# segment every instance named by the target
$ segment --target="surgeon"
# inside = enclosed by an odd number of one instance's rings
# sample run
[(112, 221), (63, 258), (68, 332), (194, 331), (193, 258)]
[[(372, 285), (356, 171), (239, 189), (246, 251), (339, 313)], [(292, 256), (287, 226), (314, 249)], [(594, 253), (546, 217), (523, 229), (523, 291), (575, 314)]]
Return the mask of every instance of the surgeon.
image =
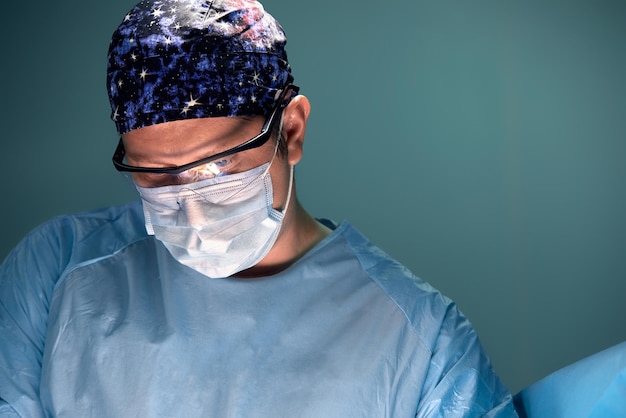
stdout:
[(314, 219), (298, 202), (293, 167), (301, 160), (310, 104), (295, 83), (284, 48), (286, 40), (283, 30), (258, 2), (251, 0), (146, 0), (132, 8), (113, 35), (108, 56), (107, 82), (112, 118), (121, 137), (113, 156), (114, 166), (137, 188), (139, 200), (130, 204), (55, 218), (35, 229), (12, 251), (0, 268), (0, 416), (5, 417), (432, 417), (514, 417), (511, 395), (498, 378), (472, 326), (452, 302), (373, 245), (348, 223)]

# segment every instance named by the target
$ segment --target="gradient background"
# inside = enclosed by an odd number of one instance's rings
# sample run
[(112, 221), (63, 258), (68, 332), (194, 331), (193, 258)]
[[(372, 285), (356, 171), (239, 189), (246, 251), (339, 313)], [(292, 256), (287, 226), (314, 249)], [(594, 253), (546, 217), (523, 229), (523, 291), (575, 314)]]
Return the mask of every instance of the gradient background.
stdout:
[[(514, 392), (562, 366), (626, 339), (626, 221), (626, 163), (626, 3), (619, 1), (461, 1), (455, 2), (331, 0), (308, 1), (267, 0), (264, 6), (282, 22), (289, 36), (288, 49), (296, 80), (313, 105), (304, 158), (297, 170), (299, 197), (314, 215), (352, 222), (382, 248), (453, 299), (472, 320), (505, 383)], [(136, 197), (109, 162), (118, 138), (110, 121), (105, 82), (105, 57), (110, 35), (135, 0), (43, 2), (12, 2), (0, 27), (3, 42), (1, 111), (3, 138), (0, 159), (3, 175), (0, 257), (4, 257), (26, 232), (51, 216), (125, 202)]]

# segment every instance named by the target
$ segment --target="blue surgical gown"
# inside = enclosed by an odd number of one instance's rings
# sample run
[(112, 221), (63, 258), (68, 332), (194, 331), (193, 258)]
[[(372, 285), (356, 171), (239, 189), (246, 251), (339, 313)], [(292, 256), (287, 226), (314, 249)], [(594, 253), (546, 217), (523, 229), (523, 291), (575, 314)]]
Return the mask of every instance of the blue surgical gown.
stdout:
[(408, 417), (515, 416), (510, 394), (497, 377), (471, 325), (452, 302), (383, 253), (346, 222), (289, 268), (274, 276), (255, 279), (210, 279), (176, 262), (159, 242), (145, 232), (141, 207), (138, 203), (52, 219), (29, 234), (10, 254), (0, 269), (0, 415), (29, 417), (309, 417)]

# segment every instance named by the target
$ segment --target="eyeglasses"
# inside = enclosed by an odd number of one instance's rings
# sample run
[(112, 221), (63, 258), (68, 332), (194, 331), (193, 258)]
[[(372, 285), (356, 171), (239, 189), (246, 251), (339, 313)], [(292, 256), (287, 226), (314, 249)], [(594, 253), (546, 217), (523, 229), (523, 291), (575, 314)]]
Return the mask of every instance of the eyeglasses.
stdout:
[(126, 151), (121, 137), (112, 159), (113, 163), (116, 169), (121, 172), (158, 174), (165, 175), (171, 175), (179, 179), (176, 183), (180, 184), (182, 179), (186, 179), (182, 183), (189, 183), (195, 181), (198, 177), (198, 173), (213, 173), (213, 177), (220, 173), (219, 161), (230, 155), (262, 146), (269, 140), (276, 122), (280, 119), (280, 111), (285, 108), (288, 103), (286, 100), (288, 94), (296, 95), (299, 91), (299, 87), (294, 85), (288, 85), (281, 93), (280, 97), (277, 101), (269, 116), (264, 123), (260, 133), (254, 137), (234, 147), (219, 153), (188, 163), (179, 166), (165, 167), (145, 167), (129, 165), (124, 162)]

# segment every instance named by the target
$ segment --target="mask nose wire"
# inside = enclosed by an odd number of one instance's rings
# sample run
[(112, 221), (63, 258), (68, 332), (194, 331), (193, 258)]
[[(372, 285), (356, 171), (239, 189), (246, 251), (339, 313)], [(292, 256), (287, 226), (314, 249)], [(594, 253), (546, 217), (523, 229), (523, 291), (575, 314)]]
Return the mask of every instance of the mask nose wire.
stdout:
[[(179, 190), (179, 196), (176, 200), (180, 209), (184, 208), (180, 205), (182, 200), (180, 197), (182, 193), (191, 193), (207, 203), (218, 204), (223, 201), (231, 198), (242, 192), (255, 183), (269, 174), (269, 171), (274, 160), (277, 154), (280, 143), (283, 139), (282, 133), (284, 120), (284, 111), (282, 111), (280, 115), (278, 130), (278, 134), (272, 156), (267, 165), (266, 169), (262, 172), (254, 179), (250, 181), (243, 187), (235, 189), (232, 194), (225, 194), (221, 199), (209, 201), (205, 194), (198, 191), (191, 187), (184, 187)], [(291, 178), (290, 181), (290, 188), (289, 193), (291, 193)], [(212, 186), (206, 186), (210, 188)]]

